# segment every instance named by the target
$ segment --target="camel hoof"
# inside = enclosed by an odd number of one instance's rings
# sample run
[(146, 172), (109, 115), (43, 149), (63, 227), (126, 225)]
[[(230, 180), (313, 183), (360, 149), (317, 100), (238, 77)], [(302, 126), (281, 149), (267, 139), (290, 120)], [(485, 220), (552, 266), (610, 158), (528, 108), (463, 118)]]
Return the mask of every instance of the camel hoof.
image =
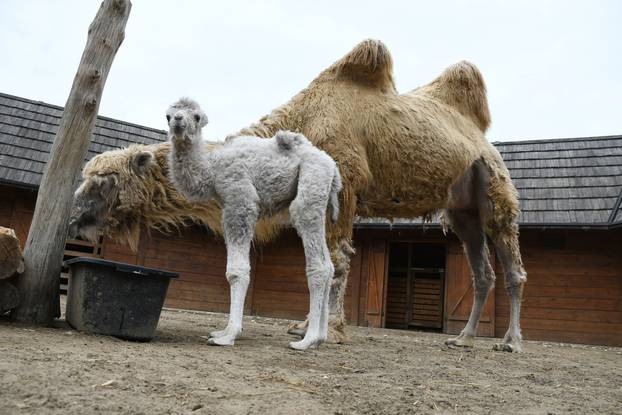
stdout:
[(474, 347), (474, 336), (462, 335), (462, 334), (456, 337), (445, 340), (445, 345), (452, 349), (457, 349), (461, 348), (465, 349), (469, 349)]
[(346, 342), (347, 341), (347, 337), (345, 333), (342, 328), (341, 330), (334, 327), (329, 326), (327, 339), (326, 340), (327, 343), (332, 344), (341, 344)]
[(298, 336), (303, 337), (305, 336), (306, 332), (305, 330), (295, 326), (291, 327), (290, 327), (287, 332), (289, 334)]
[(507, 343), (503, 342), (505, 343), (497, 343), (493, 345), (493, 349), (494, 351), (498, 351), (514, 353), (521, 353), (522, 351), (522, 347), (520, 343)]

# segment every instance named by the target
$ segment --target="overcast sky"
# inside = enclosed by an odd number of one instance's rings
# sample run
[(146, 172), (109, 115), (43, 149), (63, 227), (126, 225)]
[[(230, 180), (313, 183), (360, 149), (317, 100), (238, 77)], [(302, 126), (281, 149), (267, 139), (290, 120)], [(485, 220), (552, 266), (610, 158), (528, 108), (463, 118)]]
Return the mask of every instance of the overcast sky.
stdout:
[[(493, 141), (622, 134), (622, 1), (378, 1), (170, 1), (134, 0), (125, 39), (110, 70), (99, 114), (160, 129), (166, 128), (164, 114), (168, 105), (182, 95), (198, 99), (210, 118), (205, 135), (215, 140), (251, 123), (301, 90), (320, 72), (365, 38), (382, 39), (393, 53), (397, 88), (402, 93), (430, 81), (451, 63), (465, 58), (475, 63), (484, 74), (494, 124), (487, 135)], [(86, 41), (87, 29), (101, 1), (83, 0), (0, 0), (0, 91), (64, 106)]]

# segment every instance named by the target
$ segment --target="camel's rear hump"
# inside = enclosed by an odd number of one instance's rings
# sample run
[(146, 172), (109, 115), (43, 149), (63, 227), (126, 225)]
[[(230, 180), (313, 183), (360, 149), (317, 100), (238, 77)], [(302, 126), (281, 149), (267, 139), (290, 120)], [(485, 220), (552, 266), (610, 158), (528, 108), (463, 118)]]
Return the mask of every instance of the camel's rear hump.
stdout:
[(462, 115), (471, 119), (479, 128), (483, 133), (487, 130), (491, 122), (491, 118), (488, 105), (486, 87), (482, 74), (475, 65), (467, 61), (461, 61), (447, 68), (443, 73), (430, 83), (417, 89), (418, 92), (423, 92), (457, 109)]

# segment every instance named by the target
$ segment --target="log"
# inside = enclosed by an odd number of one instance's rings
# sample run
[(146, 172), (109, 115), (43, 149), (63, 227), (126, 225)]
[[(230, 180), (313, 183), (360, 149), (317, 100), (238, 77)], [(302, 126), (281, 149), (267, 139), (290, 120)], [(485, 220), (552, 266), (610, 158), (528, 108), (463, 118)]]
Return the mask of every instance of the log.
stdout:
[(104, 0), (89, 28), (87, 42), (69, 95), (43, 176), (39, 190), (34, 214), (24, 252), (25, 272), (16, 282), (22, 300), (11, 316), (17, 321), (39, 324), (48, 324), (56, 317), (60, 316), (59, 279), (73, 193), (77, 183), (77, 177), (88, 150), (105, 82), (117, 51), (124, 38), (124, 32), (131, 8), (130, 0)]
[(18, 239), (13, 229), (2, 227), (0, 225), (0, 280), (2, 280), (10, 277), (17, 273), (22, 273), (24, 270), (24, 263)]

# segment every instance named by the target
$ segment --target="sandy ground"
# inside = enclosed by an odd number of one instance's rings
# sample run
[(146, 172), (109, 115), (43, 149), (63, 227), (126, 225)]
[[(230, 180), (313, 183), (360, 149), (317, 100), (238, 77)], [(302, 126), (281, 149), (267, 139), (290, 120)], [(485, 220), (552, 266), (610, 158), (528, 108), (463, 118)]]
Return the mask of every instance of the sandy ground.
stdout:
[(585, 413), (622, 414), (622, 349), (526, 341), (525, 353), (518, 355), (491, 351), (493, 339), (480, 339), (472, 351), (448, 350), (443, 344), (446, 335), (381, 329), (349, 328), (350, 341), (343, 345), (324, 345), (317, 350), (298, 352), (288, 349), (287, 321), (262, 318), (246, 318), (244, 336), (232, 348), (210, 347), (202, 337), (210, 330), (224, 326), (226, 315), (167, 310), (162, 313), (156, 339), (149, 343), (136, 343), (103, 336), (79, 333), (68, 328), (31, 328), (0, 320), (0, 414), (84, 414), (97, 413), (150, 414), (170, 413), (223, 414), (338, 414), (475, 413), (546, 414)]

